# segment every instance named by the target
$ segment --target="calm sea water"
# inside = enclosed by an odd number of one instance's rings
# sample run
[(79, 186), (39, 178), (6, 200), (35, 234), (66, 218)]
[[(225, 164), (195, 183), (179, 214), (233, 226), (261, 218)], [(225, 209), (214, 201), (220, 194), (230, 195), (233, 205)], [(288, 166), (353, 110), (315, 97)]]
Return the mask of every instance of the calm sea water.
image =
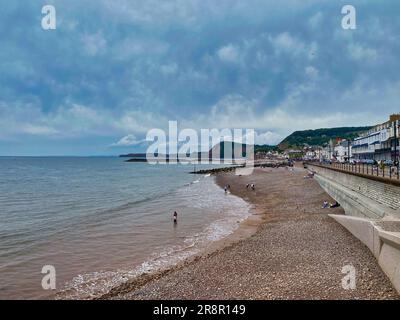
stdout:
[[(241, 199), (223, 192), (215, 183), (213, 177), (188, 174), (192, 166), (176, 165), (151, 165), (144, 163), (127, 163), (121, 158), (18, 158), (5, 157), (0, 159), (0, 299), (25, 299), (54, 298), (56, 292), (60, 298), (87, 298), (104, 294), (114, 287), (145, 272), (149, 272), (175, 264), (183, 259), (199, 252), (215, 241), (225, 237), (236, 229), (239, 221), (245, 220), (249, 213), (249, 205)], [(41, 285), (42, 277), (41, 270), (44, 265), (53, 265), (56, 270), (57, 291), (44, 291)], [(179, 222), (175, 227), (171, 219), (174, 209), (179, 213)]]

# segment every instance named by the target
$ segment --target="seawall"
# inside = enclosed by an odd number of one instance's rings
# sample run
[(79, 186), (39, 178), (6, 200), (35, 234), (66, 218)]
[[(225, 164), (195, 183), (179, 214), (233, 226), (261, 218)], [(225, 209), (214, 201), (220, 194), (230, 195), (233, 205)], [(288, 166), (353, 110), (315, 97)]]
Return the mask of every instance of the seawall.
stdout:
[(344, 210), (346, 215), (329, 215), (342, 225), (363, 243), (367, 246), (377, 259), (380, 266), (392, 283), (396, 290), (400, 293), (400, 186), (397, 186), (398, 181), (385, 181), (384, 179), (346, 172), (339, 169), (322, 166), (314, 164), (309, 164), (308, 167), (314, 173), (314, 177), (325, 191), (333, 198), (340, 203)]
[(345, 172), (339, 169), (325, 167), (310, 163), (307, 167), (315, 173), (315, 178), (326, 192), (339, 202), (343, 207), (347, 215), (376, 219), (387, 217), (400, 218), (400, 186), (395, 185), (396, 181), (385, 182), (385, 180), (375, 177)]

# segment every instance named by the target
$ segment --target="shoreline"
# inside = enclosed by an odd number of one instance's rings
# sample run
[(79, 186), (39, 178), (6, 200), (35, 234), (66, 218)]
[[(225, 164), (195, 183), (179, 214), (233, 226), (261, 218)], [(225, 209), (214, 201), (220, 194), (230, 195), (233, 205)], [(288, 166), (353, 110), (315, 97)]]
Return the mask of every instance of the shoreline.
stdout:
[[(256, 233), (263, 222), (263, 213), (255, 208), (254, 205), (242, 199), (251, 206), (249, 216), (244, 220), (240, 222), (238, 227), (230, 234), (218, 240), (212, 242), (204, 249), (190, 257), (184, 259), (173, 265), (148, 273), (144, 273), (131, 280), (126, 283), (114, 288), (107, 293), (88, 300), (100, 300), (113, 299), (120, 295), (137, 289), (150, 282), (161, 278), (173, 272), (183, 268), (202, 259), (206, 259), (210, 256), (226, 249), (233, 245), (250, 237)], [(213, 178), (215, 183), (221, 190), (223, 193), (224, 186), (222, 181), (219, 181), (218, 177), (224, 173), (232, 173), (232, 170), (217, 172)], [(222, 192), (220, 196), (224, 196)], [(234, 196), (238, 197), (237, 195), (233, 194)]]
[[(251, 176), (235, 176), (230, 173), (216, 175), (216, 181), (219, 186), (231, 185), (232, 194), (240, 197), (253, 205), (256, 220), (245, 220), (233, 234), (217, 242), (201, 254), (188, 259), (173, 267), (152, 275), (146, 275), (112, 291), (100, 299), (150, 299), (163, 300), (186, 299), (371, 299), (400, 299), (398, 295), (368, 249), (339, 224), (329, 217), (327, 213), (343, 214), (341, 207), (323, 211), (321, 204), (323, 200), (332, 200), (313, 179), (304, 179), (305, 170), (299, 167), (292, 169), (257, 168)], [(358, 277), (357, 290), (344, 290), (341, 286), (342, 266), (350, 263), (356, 268)], [(246, 183), (255, 181), (256, 191), (246, 190)]]

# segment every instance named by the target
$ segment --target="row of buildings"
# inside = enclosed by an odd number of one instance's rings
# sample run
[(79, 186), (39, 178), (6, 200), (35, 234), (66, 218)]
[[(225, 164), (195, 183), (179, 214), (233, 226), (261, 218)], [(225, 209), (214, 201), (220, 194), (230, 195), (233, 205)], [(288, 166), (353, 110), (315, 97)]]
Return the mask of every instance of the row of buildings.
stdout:
[(370, 160), (381, 161), (390, 160), (395, 161), (399, 159), (400, 114), (390, 115), (389, 120), (373, 127), (356, 138), (352, 140), (340, 139), (342, 138), (333, 139), (325, 146), (310, 147), (308, 146), (301, 150), (288, 150), (287, 154), (289, 158), (301, 158), (308, 160), (332, 160), (342, 162), (347, 162), (351, 160)]
[(395, 115), (391, 115), (389, 120), (382, 124), (375, 126), (367, 132), (354, 140), (352, 146), (352, 151), (355, 159), (371, 159), (379, 161), (382, 160), (397, 160), (399, 153), (399, 134), (400, 114)]

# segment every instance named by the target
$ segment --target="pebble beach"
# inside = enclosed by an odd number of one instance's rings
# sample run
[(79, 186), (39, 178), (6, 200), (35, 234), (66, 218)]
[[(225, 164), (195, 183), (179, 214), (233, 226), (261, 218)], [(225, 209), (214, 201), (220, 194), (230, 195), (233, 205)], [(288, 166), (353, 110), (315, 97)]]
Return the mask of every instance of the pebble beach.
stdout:
[[(103, 299), (244, 299), (400, 299), (398, 295), (370, 251), (344, 228), (327, 215), (331, 214), (345, 214), (341, 208), (322, 209), (323, 201), (334, 202), (322, 189), (314, 179), (305, 177), (307, 172), (302, 168), (297, 167), (293, 169), (285, 168), (256, 168), (251, 176), (237, 176), (232, 173), (221, 173), (216, 176), (216, 181), (222, 188), (229, 183), (232, 194), (242, 198), (253, 205), (254, 215), (239, 228), (237, 237), (233, 236), (221, 246), (171, 269), (152, 275), (145, 275), (139, 279), (114, 290)], [(352, 265), (356, 272), (356, 289), (346, 289), (342, 287), (343, 267)], [(252, 183), (256, 186), (254, 191), (245, 186)]]

